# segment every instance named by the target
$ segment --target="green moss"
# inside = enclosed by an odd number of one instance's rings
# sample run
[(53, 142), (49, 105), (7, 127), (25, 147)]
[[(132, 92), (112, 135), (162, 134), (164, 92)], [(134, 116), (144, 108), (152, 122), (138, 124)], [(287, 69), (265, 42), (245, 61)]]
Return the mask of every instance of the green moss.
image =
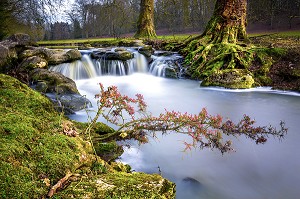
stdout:
[(64, 176), (67, 171), (74, 171), (79, 163), (79, 157), (82, 152), (82, 140), (75, 138), (71, 138), (61, 134), (61, 123), (63, 119), (53, 108), (52, 104), (49, 100), (38, 93), (32, 90), (17, 80), (6, 75), (0, 74), (0, 174), (0, 198), (22, 198), (30, 196), (37, 198), (47, 193), (48, 187), (42, 182), (43, 178), (48, 178), (52, 184)]
[(103, 142), (105, 143), (99, 142), (94, 142), (95, 152), (96, 150), (97, 155), (101, 157), (104, 160), (108, 162), (110, 162), (116, 159), (123, 154), (124, 151), (122, 147), (118, 145), (117, 145), (116, 141), (112, 141), (110, 142)]
[(79, 183), (72, 183), (67, 189), (60, 193), (58, 193), (57, 198), (103, 198), (110, 199), (129, 198), (127, 199), (136, 198), (151, 198), (164, 199), (175, 198), (175, 184), (169, 181), (162, 178), (161, 176), (154, 174), (151, 175), (142, 173), (134, 173), (114, 172), (105, 174), (99, 175), (92, 178), (82, 178)]
[(201, 82), (201, 86), (218, 86), (227, 88), (238, 89), (245, 89), (250, 88), (254, 85), (254, 80), (251, 73), (246, 70), (240, 69), (227, 69), (223, 70), (217, 71), (208, 77), (204, 79), (202, 83)]

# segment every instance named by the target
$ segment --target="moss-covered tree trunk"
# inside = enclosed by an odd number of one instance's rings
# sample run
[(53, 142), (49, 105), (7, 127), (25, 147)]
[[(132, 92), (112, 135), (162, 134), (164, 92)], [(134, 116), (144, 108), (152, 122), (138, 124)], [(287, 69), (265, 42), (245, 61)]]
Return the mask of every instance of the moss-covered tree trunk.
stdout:
[(247, 0), (217, 0), (216, 3), (213, 15), (208, 24), (204, 33), (204, 35), (211, 37), (211, 42), (216, 43), (226, 42), (231, 43), (235, 43), (240, 40), (244, 40), (247, 39), (246, 30), (246, 18)]
[(140, 7), (140, 13), (139, 18), (137, 24), (137, 28), (138, 28), (136, 33), (134, 36), (135, 38), (152, 37), (156, 37), (156, 34), (154, 26), (154, 0), (141, 0)]
[(202, 85), (209, 85), (222, 86), (232, 88), (248, 88), (252, 87), (254, 82), (253, 75), (249, 69), (251, 65), (257, 56), (256, 48), (249, 43), (246, 32), (246, 16), (247, 0), (217, 0), (215, 6), (214, 12), (202, 35), (200, 35), (191, 39), (185, 43), (185, 48), (181, 51), (186, 57), (186, 62), (191, 66), (189, 71), (192, 77), (204, 80)]

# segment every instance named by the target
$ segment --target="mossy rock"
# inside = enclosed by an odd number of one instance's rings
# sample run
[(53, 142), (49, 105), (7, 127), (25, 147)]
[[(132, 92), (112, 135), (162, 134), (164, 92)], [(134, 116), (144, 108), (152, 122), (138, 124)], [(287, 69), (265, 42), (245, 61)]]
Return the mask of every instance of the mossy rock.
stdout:
[(104, 161), (110, 162), (115, 160), (122, 155), (124, 151), (122, 146), (120, 146), (115, 142), (117, 141), (111, 141), (109, 142), (94, 142), (95, 152), (96, 150), (97, 155), (101, 157), (101, 159), (106, 160)]
[(47, 69), (34, 69), (30, 74), (31, 81), (36, 82), (42, 81), (46, 83), (47, 85), (47, 91), (45, 92), (60, 94), (79, 94), (75, 82), (71, 79), (67, 77), (66, 77), (60, 73), (55, 72), (46, 70)]
[(202, 81), (201, 86), (217, 86), (234, 89), (247, 89), (252, 87), (254, 83), (254, 78), (253, 80), (252, 74), (245, 69), (226, 69), (218, 71), (215, 72), (210, 76), (206, 78)]
[(149, 58), (154, 52), (154, 48), (153, 50), (152, 46), (148, 45), (150, 46), (144, 46), (138, 49), (138, 52)]
[(109, 173), (96, 176), (93, 176), (93, 178), (82, 178), (80, 183), (73, 183), (65, 190), (57, 194), (57, 198), (85, 198), (96, 199), (101, 198), (114, 199), (118, 198), (127, 199), (139, 198), (160, 199), (171, 199), (175, 198), (175, 184), (167, 180), (156, 174), (135, 173), (117, 172)]
[(23, 60), (21, 64), (20, 65), (20, 69), (24, 71), (24, 70), (26, 71), (30, 71), (37, 68), (47, 68), (48, 64), (48, 62), (44, 59), (40, 57), (36, 56), (32, 56), (34, 57), (29, 57)]
[(178, 77), (177, 73), (175, 68), (167, 67), (163, 70), (165, 70), (165, 77), (168, 78), (177, 79)]

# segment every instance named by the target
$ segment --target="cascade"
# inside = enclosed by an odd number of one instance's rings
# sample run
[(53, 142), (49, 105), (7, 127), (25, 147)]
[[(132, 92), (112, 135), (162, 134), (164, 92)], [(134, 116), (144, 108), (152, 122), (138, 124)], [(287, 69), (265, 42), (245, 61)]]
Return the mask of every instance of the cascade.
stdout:
[(71, 63), (65, 63), (50, 67), (49, 70), (61, 73), (67, 77), (68, 77), (74, 80), (92, 78), (97, 76), (97, 72), (96, 71), (94, 66), (93, 68), (93, 63), (90, 57), (90, 55), (86, 54), (84, 54), (81, 60), (78, 60)]
[[(180, 54), (170, 52), (162, 51), (156, 51), (154, 55), (152, 56), (153, 60), (154, 61), (150, 64), (149, 71), (152, 75), (164, 77), (174, 76), (174, 75), (180, 77), (183, 70), (181, 64), (183, 60), (182, 56), (178, 55)], [(170, 71), (172, 71), (171, 73), (175, 73), (173, 75), (171, 74), (170, 73)], [(167, 75), (167, 71), (168, 69), (168, 73)]]
[(119, 76), (128, 75), (138, 72), (139, 73), (148, 73), (148, 68), (150, 73), (156, 76), (167, 77), (166, 73), (166, 69), (170, 69), (174, 71), (174, 73), (179, 73), (181, 67), (178, 60), (183, 58), (181, 56), (175, 53), (166, 52), (158, 51), (150, 58), (153, 60), (149, 68), (148, 66), (148, 62), (145, 56), (140, 53), (135, 49), (126, 49), (132, 53), (133, 53), (134, 57), (126, 61), (105, 59), (105, 57), (101, 57), (96, 59), (92, 59), (91, 55), (92, 51), (82, 51), (82, 59), (75, 61), (71, 63), (65, 63), (50, 67), (50, 71), (58, 72), (74, 80), (85, 79), (93, 78), (98, 76), (109, 75)]

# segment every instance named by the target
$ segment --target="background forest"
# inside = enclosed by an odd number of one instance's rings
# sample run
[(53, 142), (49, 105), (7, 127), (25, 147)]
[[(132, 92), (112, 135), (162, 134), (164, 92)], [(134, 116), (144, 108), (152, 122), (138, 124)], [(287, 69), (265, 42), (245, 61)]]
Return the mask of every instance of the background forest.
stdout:
[[(1, 0), (0, 5), (0, 39), (10, 34), (17, 32), (24, 32), (29, 34), (38, 40), (45, 39), (47, 40), (62, 39), (100, 37), (122, 37), (131, 36), (136, 30), (136, 24), (138, 17), (140, 6), (140, 0), (74, 0), (72, 4), (71, 1), (57, 0), (47, 1), (49, 0)], [(155, 3), (155, 21), (156, 31), (158, 35), (166, 34), (185, 33), (189, 33), (202, 31), (210, 18), (214, 8), (215, 0), (157, 0)], [(248, 31), (267, 31), (271, 30), (275, 31), (285, 29), (295, 29), (300, 26), (300, 0), (248, 0)]]

